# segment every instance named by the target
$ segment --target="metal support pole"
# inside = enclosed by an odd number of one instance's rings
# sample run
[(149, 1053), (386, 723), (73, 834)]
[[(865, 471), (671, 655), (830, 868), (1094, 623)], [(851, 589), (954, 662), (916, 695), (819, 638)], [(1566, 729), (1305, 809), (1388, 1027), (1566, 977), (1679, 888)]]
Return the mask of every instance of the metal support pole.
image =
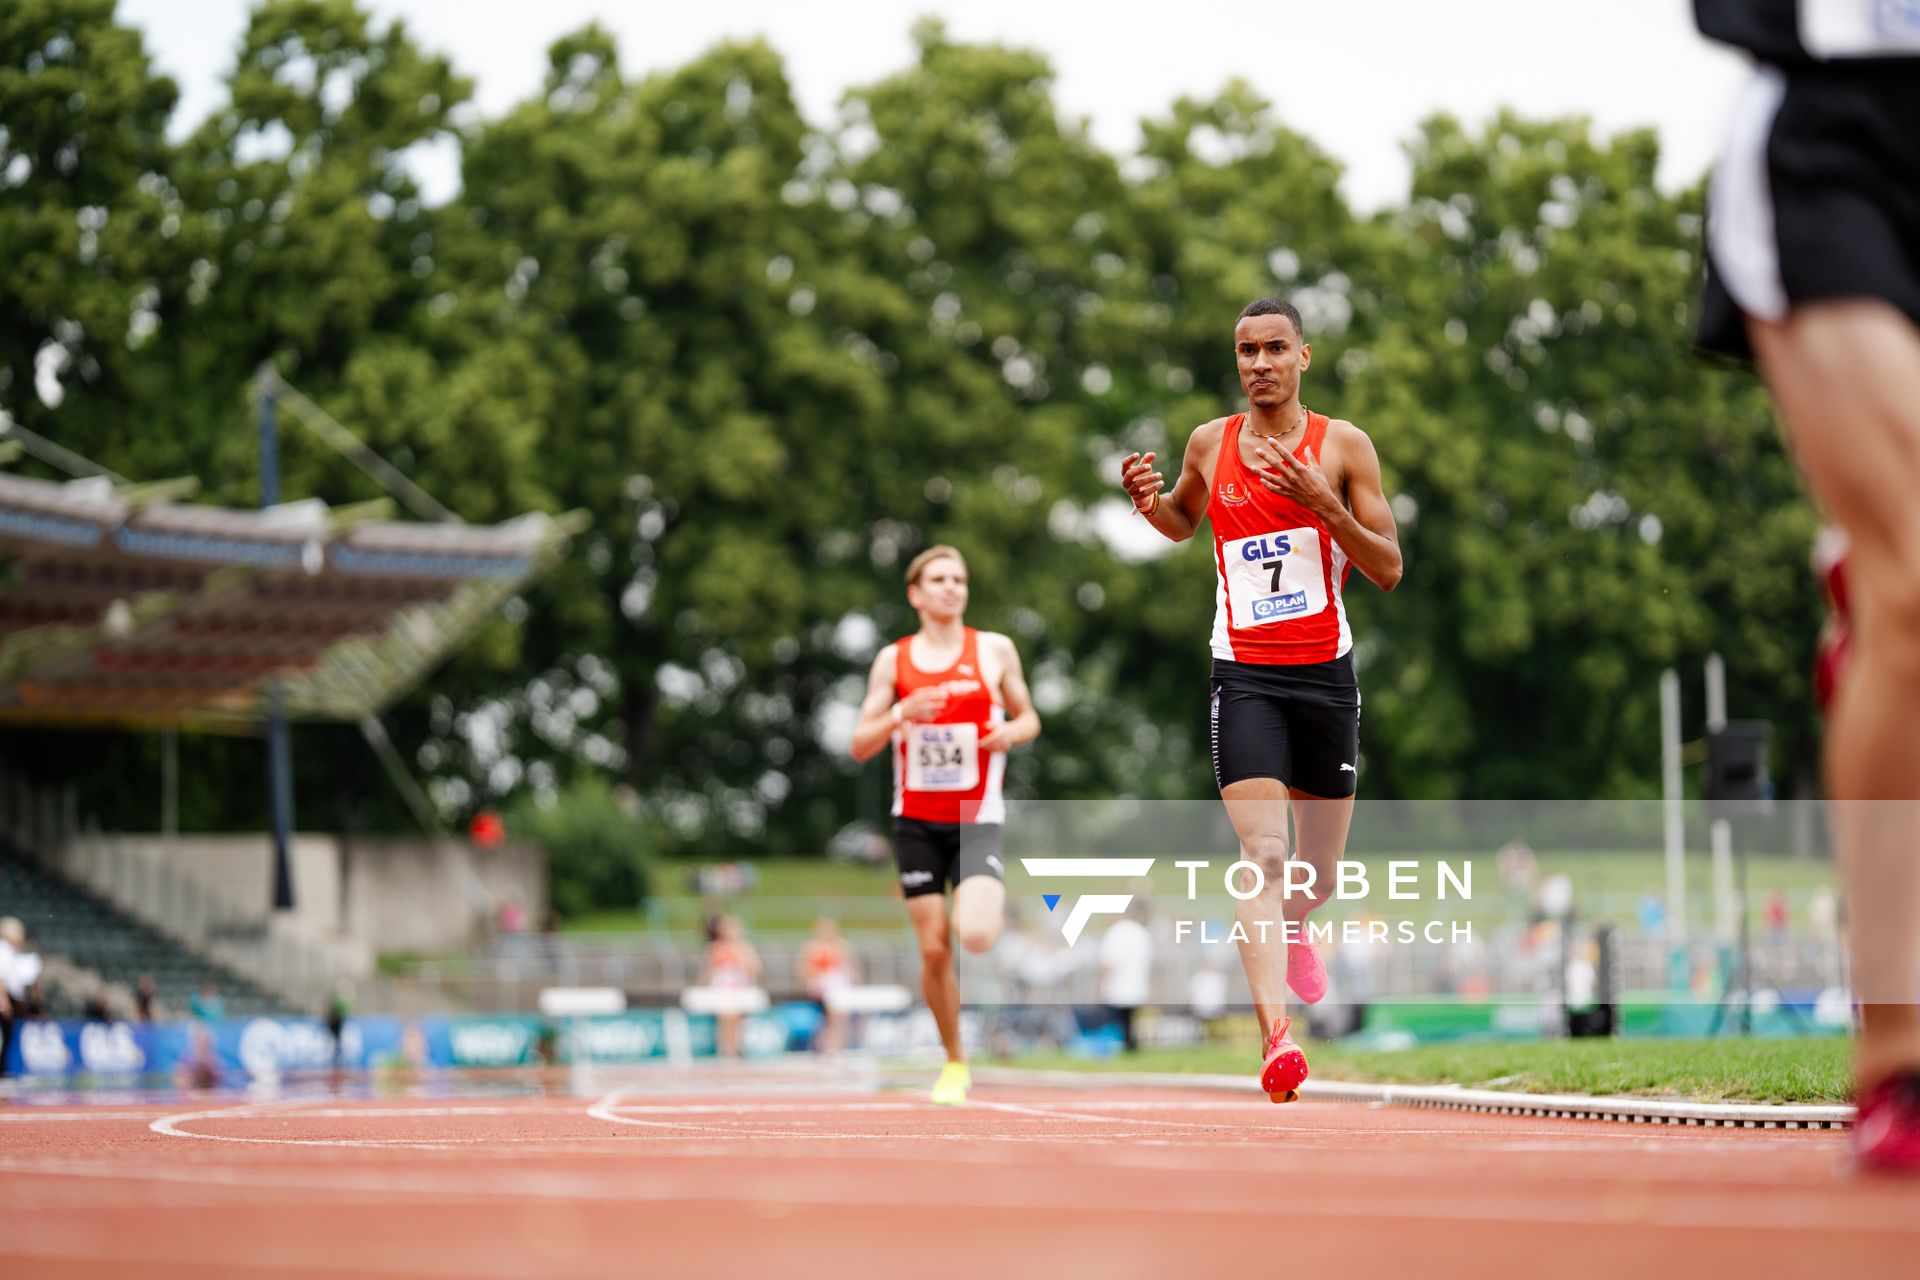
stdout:
[(161, 828), (163, 836), (170, 839), (178, 835), (178, 730), (169, 726), (162, 733), (162, 797)]
[(1685, 848), (1681, 746), (1680, 678), (1676, 670), (1667, 669), (1660, 679), (1664, 834), (1669, 945), (1677, 950), (1686, 946), (1688, 925), (1685, 869)]
[[(290, 738), (281, 692), (276, 682), (270, 689), (267, 735), (274, 866), (272, 908), (277, 911), (289, 911), (295, 906), (290, 863), (291, 830), (293, 825)], [(270, 363), (262, 363), (256, 382), (259, 400), (259, 442), (262, 510), (279, 504), (276, 398), (278, 381)]]

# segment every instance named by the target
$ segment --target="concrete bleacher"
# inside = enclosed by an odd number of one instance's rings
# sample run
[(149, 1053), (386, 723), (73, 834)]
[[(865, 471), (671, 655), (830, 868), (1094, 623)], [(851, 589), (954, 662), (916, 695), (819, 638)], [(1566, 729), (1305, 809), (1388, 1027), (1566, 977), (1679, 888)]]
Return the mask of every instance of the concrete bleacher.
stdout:
[[(167, 1011), (184, 1014), (191, 999), (207, 984), (221, 995), (228, 1015), (247, 1016), (284, 1012), (283, 1004), (256, 983), (209, 959), (36, 862), (10, 840), (0, 839), (0, 915), (15, 915), (25, 924), (31, 949), (63, 958), (96, 974), (113, 988), (124, 988), (123, 1014), (131, 1013), (131, 994), (142, 974), (152, 975), (157, 1000)], [(49, 1011), (59, 1017), (71, 1000), (64, 993), (53, 1001)]]

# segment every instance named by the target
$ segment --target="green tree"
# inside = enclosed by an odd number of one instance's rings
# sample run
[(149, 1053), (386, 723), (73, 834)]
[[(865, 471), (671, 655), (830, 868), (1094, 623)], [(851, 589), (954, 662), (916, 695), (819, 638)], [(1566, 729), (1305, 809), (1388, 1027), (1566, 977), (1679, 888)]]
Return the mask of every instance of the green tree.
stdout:
[[(21, 0), (0, 11), (0, 263), (5, 263), (0, 298), (0, 411), (40, 433), (91, 445), (102, 442), (70, 428), (84, 409), (60, 411), (70, 401), (98, 403), (101, 417), (133, 418), (138, 406), (125, 383), (129, 354), (152, 342), (162, 300), (180, 266), (185, 211), (169, 180), (173, 160), (164, 132), (177, 95), (172, 82), (154, 72), (138, 33), (113, 22), (113, 0)], [(130, 467), (140, 455), (132, 448), (114, 451)], [(132, 443), (130, 429), (117, 442)]]

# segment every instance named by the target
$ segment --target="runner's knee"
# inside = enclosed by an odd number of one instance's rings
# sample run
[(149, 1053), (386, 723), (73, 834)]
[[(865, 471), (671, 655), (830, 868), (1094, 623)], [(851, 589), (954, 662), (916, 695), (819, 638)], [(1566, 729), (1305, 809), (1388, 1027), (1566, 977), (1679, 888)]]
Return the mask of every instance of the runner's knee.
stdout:
[(982, 954), (990, 950), (997, 940), (1000, 930), (997, 924), (991, 923), (961, 925), (957, 930), (962, 947), (971, 954)]
[(920, 939), (920, 954), (924, 973), (942, 972), (951, 966), (953, 959), (953, 953), (950, 943), (943, 938), (938, 940), (924, 938)]
[(1278, 884), (1284, 872), (1284, 867), (1290, 852), (1286, 836), (1282, 833), (1270, 833), (1246, 838), (1242, 843), (1242, 859), (1259, 867), (1268, 884)]

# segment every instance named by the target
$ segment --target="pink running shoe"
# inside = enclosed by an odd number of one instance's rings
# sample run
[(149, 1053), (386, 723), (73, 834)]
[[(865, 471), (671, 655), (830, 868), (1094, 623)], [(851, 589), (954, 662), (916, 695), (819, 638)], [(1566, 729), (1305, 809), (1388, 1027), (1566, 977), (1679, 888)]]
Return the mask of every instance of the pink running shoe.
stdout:
[(1303, 937), (1288, 945), (1287, 966), (1287, 985), (1301, 1001), (1310, 1005), (1319, 1003), (1328, 991), (1328, 976), (1325, 966), (1312, 943)]
[(1299, 1098), (1298, 1086), (1308, 1077), (1308, 1065), (1304, 1052), (1289, 1038), (1290, 1018), (1277, 1019), (1267, 1043), (1260, 1082), (1273, 1103), (1290, 1103)]
[(1860, 1100), (1853, 1130), (1853, 1150), (1857, 1167), (1864, 1172), (1920, 1174), (1920, 1071), (1909, 1071), (1880, 1082)]

